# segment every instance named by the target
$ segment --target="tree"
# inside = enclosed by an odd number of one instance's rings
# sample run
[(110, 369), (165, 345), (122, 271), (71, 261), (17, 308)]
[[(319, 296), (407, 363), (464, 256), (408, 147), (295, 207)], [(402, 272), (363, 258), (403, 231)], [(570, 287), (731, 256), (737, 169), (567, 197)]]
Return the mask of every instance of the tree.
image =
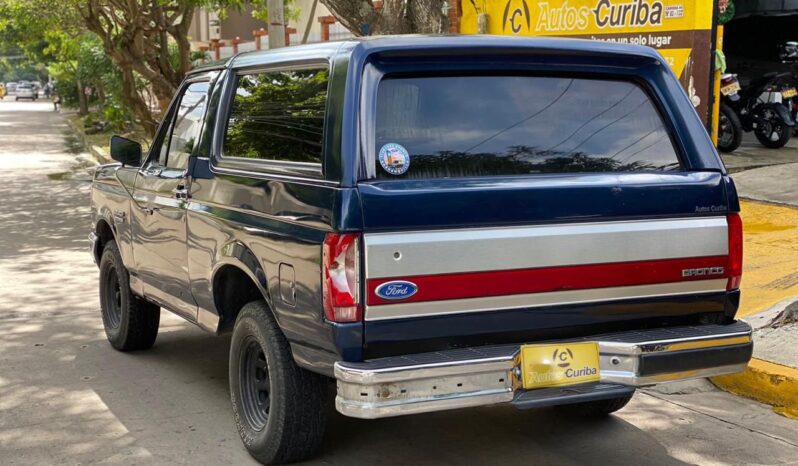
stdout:
[(84, 31), (81, 27), (76, 11), (68, 7), (64, 9), (62, 4), (56, 0), (0, 0), (0, 43), (16, 48), (24, 54), (26, 61), (36, 63), (42, 68), (47, 63), (53, 60), (61, 62), (61, 69), (71, 74), (74, 79), (69, 82), (75, 83), (74, 94), (78, 101), (81, 114), (86, 114), (88, 110), (81, 80), (78, 74), (78, 63), (75, 58), (79, 47), (79, 37)]
[[(166, 109), (185, 75), (192, 67), (188, 30), (195, 10), (204, 7), (224, 13), (226, 8), (239, 9), (248, 3), (254, 5), (256, 18), (267, 18), (267, 0), (256, 0), (249, 2), (243, 0), (0, 0), (0, 39), (22, 44), (27, 54), (33, 56), (46, 48), (50, 53), (37, 55), (45, 62), (54, 57), (59, 61), (67, 61), (67, 67), (80, 64), (74, 53), (81, 50), (74, 41), (79, 41), (85, 31), (89, 31), (99, 38), (103, 49), (116, 66), (121, 84), (117, 91), (121, 99), (148, 132), (154, 134), (159, 117), (141, 93), (140, 79), (145, 80), (161, 111)], [(298, 12), (291, 0), (285, 0), (287, 17), (294, 18)], [(84, 74), (75, 69), (72, 74), (77, 78), (77, 86), (85, 85)], [(47, 40), (48, 35), (59, 38), (57, 47)]]
[[(147, 131), (152, 134), (157, 126), (157, 120), (148, 105), (137, 92), (135, 72), (139, 74), (149, 82), (161, 110), (165, 110), (185, 75), (191, 68), (188, 31), (195, 8), (201, 3), (196, 1), (128, 0), (84, 0), (74, 2), (86, 28), (99, 37), (106, 52), (120, 69), (122, 84), (121, 95)], [(170, 41), (175, 43), (178, 52), (175, 60), (170, 52)]]
[(449, 21), (447, 12), (450, 2), (459, 0), (386, 0), (379, 2), (372, 0), (321, 0), (341, 24), (357, 36), (383, 34), (426, 33), (436, 34), (447, 33), (449, 26)]

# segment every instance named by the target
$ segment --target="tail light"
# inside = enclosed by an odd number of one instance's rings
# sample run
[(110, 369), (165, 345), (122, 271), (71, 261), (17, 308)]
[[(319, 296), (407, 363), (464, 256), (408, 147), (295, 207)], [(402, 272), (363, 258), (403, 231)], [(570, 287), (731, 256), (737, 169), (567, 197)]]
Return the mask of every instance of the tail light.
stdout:
[(336, 234), (330, 233), (325, 236), (323, 247), (323, 305), (326, 319), (333, 322), (356, 322), (362, 320), (362, 308), (359, 295), (360, 281), (359, 234)]
[(734, 290), (740, 287), (742, 273), (743, 259), (743, 231), (741, 218), (738, 213), (727, 214), (728, 232), (728, 275), (727, 290)]

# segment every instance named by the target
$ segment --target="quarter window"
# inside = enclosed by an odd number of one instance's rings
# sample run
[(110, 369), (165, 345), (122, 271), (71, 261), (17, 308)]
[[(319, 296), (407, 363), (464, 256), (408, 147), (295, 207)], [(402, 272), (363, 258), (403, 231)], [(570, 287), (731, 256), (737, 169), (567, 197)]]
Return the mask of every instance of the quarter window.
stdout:
[(590, 79), (499, 75), (495, 76), (459, 76), (387, 78), (380, 81), (377, 98), (375, 165), (377, 178), (433, 178), (580, 172), (625, 172), (678, 170), (680, 165), (676, 150), (659, 113), (647, 94), (632, 82)]
[(279, 161), (321, 163), (328, 81), (328, 71), (324, 69), (306, 69), (242, 75), (238, 77), (223, 146), (224, 156)]

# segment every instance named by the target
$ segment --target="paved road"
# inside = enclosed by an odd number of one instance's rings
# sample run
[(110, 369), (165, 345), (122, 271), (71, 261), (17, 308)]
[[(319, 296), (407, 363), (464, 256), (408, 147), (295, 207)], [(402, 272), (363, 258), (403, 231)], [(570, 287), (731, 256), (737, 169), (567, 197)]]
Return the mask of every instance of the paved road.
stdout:
[[(67, 128), (47, 103), (16, 103), (7, 99), (0, 103), (0, 465), (62, 464), (252, 464), (239, 441), (230, 413), (226, 375), (228, 338), (211, 336), (165, 313), (158, 341), (151, 351), (132, 354), (115, 353), (106, 342), (100, 320), (96, 287), (97, 270), (87, 254), (88, 178), (78, 156), (67, 151), (63, 136)], [(563, 418), (555, 410), (517, 411), (508, 407), (476, 409), (364, 422), (331, 414), (329, 434), (317, 464), (349, 465), (498, 464), (630, 465), (725, 464), (795, 464), (798, 453), (798, 423), (773, 414), (767, 407), (700, 385), (690, 394), (639, 393), (629, 407), (610, 419), (589, 422)]]

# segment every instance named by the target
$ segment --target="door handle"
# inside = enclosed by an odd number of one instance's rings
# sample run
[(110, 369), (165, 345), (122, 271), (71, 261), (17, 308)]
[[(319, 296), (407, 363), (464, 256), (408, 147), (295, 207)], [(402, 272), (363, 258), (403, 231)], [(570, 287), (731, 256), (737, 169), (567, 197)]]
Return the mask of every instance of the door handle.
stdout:
[(188, 190), (184, 184), (178, 184), (176, 188), (173, 191), (174, 197), (178, 199), (187, 199), (189, 198), (189, 194)]
[(141, 207), (140, 210), (147, 215), (152, 215), (157, 211), (160, 209), (156, 207)]

